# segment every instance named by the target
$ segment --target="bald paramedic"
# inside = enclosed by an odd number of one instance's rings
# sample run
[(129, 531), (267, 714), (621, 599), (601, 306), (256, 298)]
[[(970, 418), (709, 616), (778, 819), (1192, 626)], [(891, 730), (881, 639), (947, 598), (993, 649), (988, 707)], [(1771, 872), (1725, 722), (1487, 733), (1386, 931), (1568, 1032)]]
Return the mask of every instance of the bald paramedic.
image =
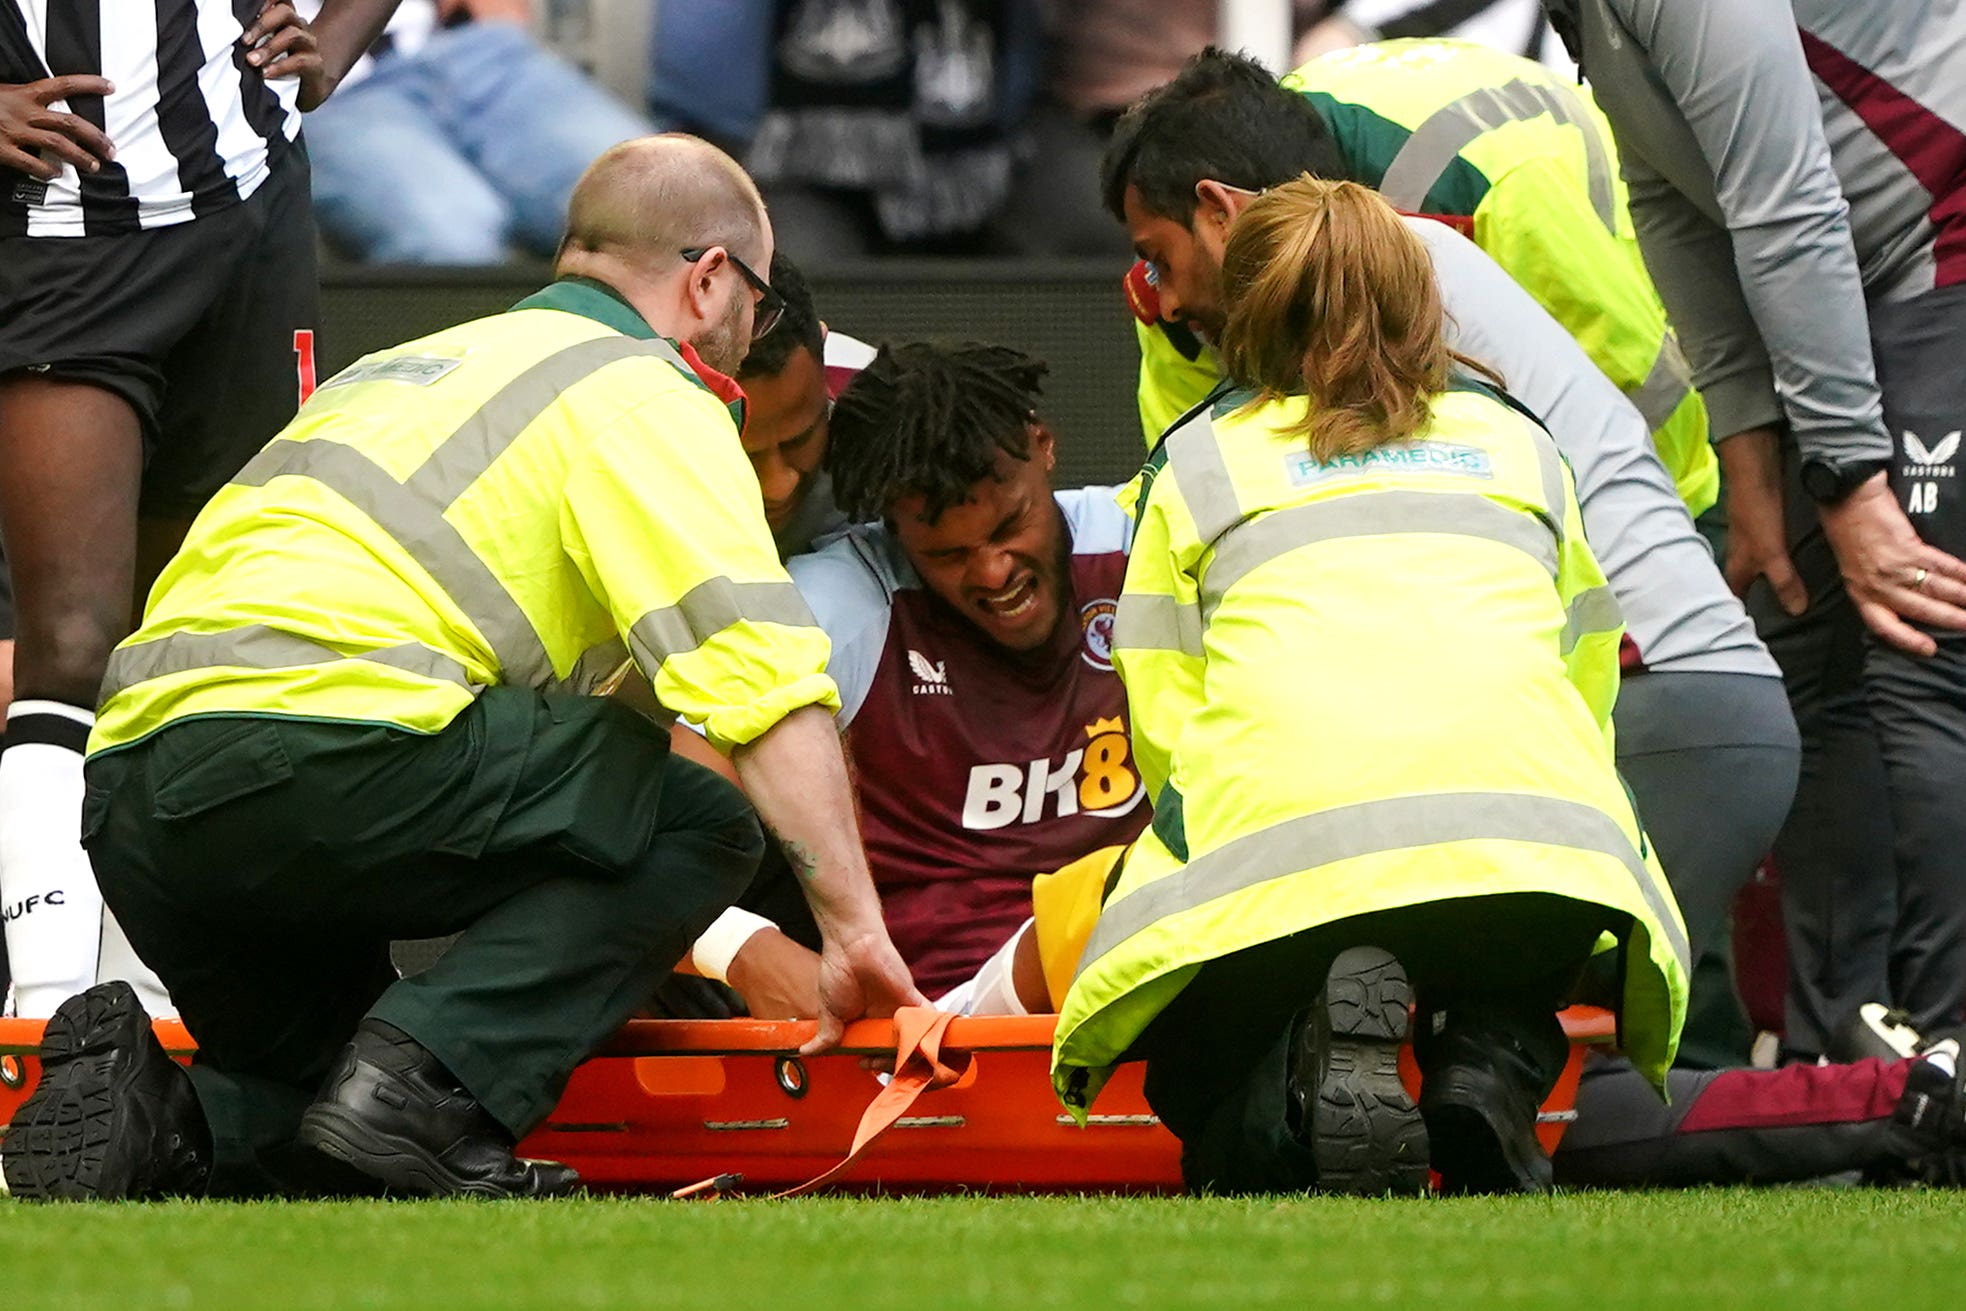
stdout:
[[(165, 1058), (128, 988), (111, 983), (69, 999), (49, 1024), (41, 1086), (13, 1123), (4, 1165), (17, 1197), (104, 1197), (357, 1186), (414, 1194), (547, 1195), (575, 1186), (571, 1170), (516, 1157), (513, 1145), (548, 1114), (573, 1067), (621, 1024), (751, 878), (763, 851), (758, 816), (786, 849), (822, 933), (819, 1050), (852, 1018), (920, 1000), (883, 927), (853, 819), (824, 637), (782, 570), (739, 437), (739, 393), (725, 378), (779, 307), (765, 280), (774, 240), (755, 187), (732, 160), (698, 140), (673, 135), (625, 143), (597, 160), (577, 189), (554, 283), (510, 310), (362, 359), (338, 376), (211, 502), (156, 588), (140, 629), (114, 653), (88, 762), (84, 836), (108, 901), (177, 1000), (200, 1053), (188, 1077)], [(662, 704), (729, 752), (757, 813), (726, 780), (668, 753), (666, 729), (589, 692), (632, 658)], [(462, 934), (432, 970), (398, 980), (389, 967), (390, 938)]]

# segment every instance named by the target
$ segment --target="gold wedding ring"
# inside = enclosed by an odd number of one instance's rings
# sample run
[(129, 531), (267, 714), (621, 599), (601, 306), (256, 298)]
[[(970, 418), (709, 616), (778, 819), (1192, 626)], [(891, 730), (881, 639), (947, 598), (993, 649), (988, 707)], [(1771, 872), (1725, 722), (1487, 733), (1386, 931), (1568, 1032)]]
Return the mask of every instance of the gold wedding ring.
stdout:
[(1914, 590), (1922, 591), (1929, 576), (1927, 569), (1915, 566), (1909, 586)]

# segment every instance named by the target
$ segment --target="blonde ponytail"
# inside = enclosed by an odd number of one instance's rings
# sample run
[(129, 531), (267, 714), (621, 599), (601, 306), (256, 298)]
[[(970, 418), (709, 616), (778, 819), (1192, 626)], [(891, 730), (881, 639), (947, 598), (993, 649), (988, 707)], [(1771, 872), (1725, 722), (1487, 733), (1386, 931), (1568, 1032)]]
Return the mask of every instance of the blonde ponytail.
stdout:
[(1380, 196), (1360, 184), (1303, 177), (1269, 190), (1249, 204), (1232, 227), (1222, 263), (1227, 320), (1219, 344), (1224, 369), (1233, 381), (1259, 392), (1255, 404), (1306, 394), (1312, 403), (1303, 427), (1313, 458), (1325, 461), (1410, 437), (1429, 423), (1431, 397), (1445, 389), (1457, 357), (1444, 342), (1444, 315), (1431, 260), (1423, 243)]

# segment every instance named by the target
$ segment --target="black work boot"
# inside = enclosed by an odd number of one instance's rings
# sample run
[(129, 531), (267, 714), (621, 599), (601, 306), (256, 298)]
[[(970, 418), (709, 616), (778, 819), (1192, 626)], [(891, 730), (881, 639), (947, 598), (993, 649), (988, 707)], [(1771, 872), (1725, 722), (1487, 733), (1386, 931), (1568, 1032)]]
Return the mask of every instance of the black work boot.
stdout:
[(513, 1154), (514, 1138), (458, 1082), (442, 1062), (393, 1025), (365, 1019), (324, 1083), (322, 1093), (304, 1114), (297, 1141), (382, 1183), (390, 1192), (433, 1196), (542, 1197), (569, 1193), (579, 1184), (577, 1173), (563, 1164), (522, 1160)]
[(1291, 1094), (1298, 1113), (1298, 1134), (1316, 1157), (1319, 1191), (1360, 1195), (1423, 1194), (1429, 1186), (1428, 1131), (1399, 1077), (1398, 1056), (1408, 1030), (1411, 991), (1405, 971), (1394, 955), (1376, 947), (1352, 947), (1339, 955), (1329, 969), (1323, 990), (1300, 1025), (1292, 1053)]
[(1536, 1134), (1540, 1106), (1561, 1073), (1568, 1055), (1568, 1042), (1554, 1013), (1504, 1011), (1498, 1008), (1475, 1006), (1438, 1012), (1426, 1018), (1415, 1044), (1422, 1073), (1420, 1112), (1425, 1120), (1443, 1193), (1543, 1193), (1552, 1188), (1553, 1168)]
[(210, 1131), (186, 1071), (169, 1058), (153, 1034), (150, 1019), (130, 985), (117, 981), (97, 985), (64, 1001), (44, 1027), (39, 1083), (14, 1116), (0, 1150), (7, 1186), (15, 1197), (30, 1200), (116, 1200), (204, 1194), (211, 1169)]

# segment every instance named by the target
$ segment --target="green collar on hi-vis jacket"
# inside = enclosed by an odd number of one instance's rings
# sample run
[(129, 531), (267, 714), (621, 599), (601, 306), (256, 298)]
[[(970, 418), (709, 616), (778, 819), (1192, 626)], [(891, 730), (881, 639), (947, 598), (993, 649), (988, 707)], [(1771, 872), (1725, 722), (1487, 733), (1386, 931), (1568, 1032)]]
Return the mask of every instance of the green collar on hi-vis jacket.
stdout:
[(513, 310), (550, 309), (577, 314), (603, 324), (629, 337), (644, 340), (654, 340), (660, 336), (621, 294), (603, 282), (581, 276), (573, 276), (560, 279), (516, 304)]
[(512, 310), (549, 309), (581, 315), (634, 339), (670, 341), (687, 367), (684, 374), (724, 403), (740, 433), (746, 421), (746, 399), (740, 387), (731, 379), (704, 364), (688, 345), (672, 341), (655, 331), (619, 291), (601, 281), (576, 275), (562, 278), (513, 305)]

